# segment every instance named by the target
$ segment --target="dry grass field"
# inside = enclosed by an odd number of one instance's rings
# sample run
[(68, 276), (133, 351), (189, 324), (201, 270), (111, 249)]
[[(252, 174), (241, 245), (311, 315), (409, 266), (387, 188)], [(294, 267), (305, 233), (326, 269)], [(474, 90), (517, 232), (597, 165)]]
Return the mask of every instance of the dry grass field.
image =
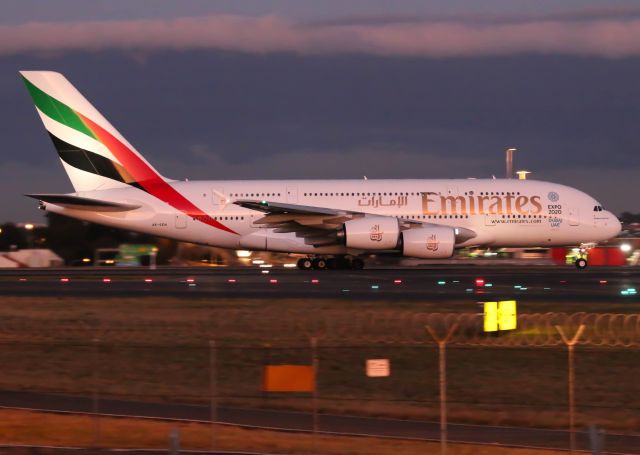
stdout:
[[(273, 396), (261, 392), (262, 365), (269, 363), (310, 363), (309, 335), (319, 335), (319, 394), (321, 411), (435, 420), (438, 415), (437, 351), (425, 332), (405, 333), (402, 317), (387, 321), (384, 315), (443, 311), (443, 305), (426, 302), (358, 302), (323, 300), (251, 300), (148, 298), (136, 299), (4, 298), (0, 302), (0, 389), (42, 391), (90, 395), (96, 386), (101, 396), (135, 400), (207, 403), (209, 399), (209, 339), (216, 339), (218, 399), (221, 404), (292, 409), (310, 409), (309, 395)], [(448, 354), (449, 417), (452, 422), (507, 424), (565, 428), (567, 420), (566, 351), (561, 348), (510, 348), (450, 346)], [(637, 349), (576, 348), (576, 395), (579, 426), (595, 423), (608, 429), (640, 431), (640, 366)], [(367, 378), (363, 371), (366, 358), (390, 358), (393, 372), (389, 378)], [(323, 321), (330, 317), (340, 321), (340, 342), (323, 343)], [(453, 302), (445, 306), (447, 311), (478, 311), (467, 304)], [(364, 327), (362, 320), (374, 321)]]
[[(253, 451), (283, 454), (297, 454), (320, 453), (327, 455), (386, 455), (391, 453), (401, 455), (420, 454), (425, 455), (440, 454), (440, 446), (436, 443), (357, 437), (318, 436), (316, 440), (310, 435), (238, 428), (229, 426), (216, 426), (215, 431), (216, 450)], [(90, 417), (7, 410), (0, 410), (0, 444), (48, 445), (53, 446), (96, 447), (96, 420)], [(206, 450), (211, 448), (212, 435), (210, 425), (190, 423), (181, 424), (139, 419), (107, 418), (101, 417), (98, 422), (100, 438), (97, 445), (104, 447), (129, 448), (149, 448), (166, 449), (169, 444), (169, 435), (172, 430), (179, 430), (181, 449)], [(456, 444), (449, 444), (449, 455), (558, 455), (563, 452), (522, 449), (515, 449)], [(16, 449), (12, 450), (0, 449), (2, 453), (19, 454), (34, 453), (27, 450)], [(43, 450), (42, 454), (58, 452)]]

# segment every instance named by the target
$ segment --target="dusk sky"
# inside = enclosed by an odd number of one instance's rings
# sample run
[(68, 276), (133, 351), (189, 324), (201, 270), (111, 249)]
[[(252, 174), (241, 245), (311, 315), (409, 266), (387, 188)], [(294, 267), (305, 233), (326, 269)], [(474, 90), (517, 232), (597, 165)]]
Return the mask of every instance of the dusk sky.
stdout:
[(534, 178), (568, 184), (589, 192), (615, 213), (640, 210), (636, 187), (640, 156), (640, 4), (636, 1), (542, 0), (426, 1), (224, 1), (196, 0), (168, 1), (4, 0), (0, 9), (0, 116), (4, 141), (0, 171), (0, 222), (42, 220), (36, 202), (21, 195), (30, 192), (68, 192), (73, 190), (17, 72), (22, 69), (61, 71), (162, 174), (177, 179), (313, 178), (478, 178), (504, 175), (504, 149), (517, 146), (516, 167), (531, 170)]

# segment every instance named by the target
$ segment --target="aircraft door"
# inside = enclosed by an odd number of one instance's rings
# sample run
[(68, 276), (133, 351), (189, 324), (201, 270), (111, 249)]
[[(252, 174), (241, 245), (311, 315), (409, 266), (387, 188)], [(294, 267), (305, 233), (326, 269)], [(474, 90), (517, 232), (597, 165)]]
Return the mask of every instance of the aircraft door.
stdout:
[(213, 189), (212, 190), (212, 197), (213, 205), (216, 207), (224, 206), (226, 203), (227, 199), (223, 188), (215, 188)]
[(297, 203), (298, 199), (297, 186), (287, 186), (286, 188), (287, 198), (287, 202), (290, 203)]
[(180, 214), (175, 214), (175, 228), (179, 229), (183, 229), (187, 227), (187, 216), (183, 214), (179, 213)]
[(579, 210), (574, 208), (573, 209), (569, 209), (568, 215), (569, 221), (569, 225), (572, 226), (578, 226), (580, 223)]

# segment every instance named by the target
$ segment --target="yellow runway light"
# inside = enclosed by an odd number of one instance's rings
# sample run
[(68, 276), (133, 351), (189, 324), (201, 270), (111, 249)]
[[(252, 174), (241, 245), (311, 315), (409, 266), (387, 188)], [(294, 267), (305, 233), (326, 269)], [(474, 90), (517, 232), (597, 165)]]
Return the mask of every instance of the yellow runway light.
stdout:
[(498, 302), (484, 302), (484, 332), (494, 332), (498, 331)]
[(499, 330), (513, 330), (517, 328), (517, 323), (516, 300), (510, 300), (508, 301), (500, 301), (498, 304), (498, 322)]
[(485, 332), (494, 332), (508, 330), (513, 330), (517, 328), (517, 319), (516, 300), (510, 300), (509, 301), (489, 302), (484, 302), (484, 322), (483, 327)]

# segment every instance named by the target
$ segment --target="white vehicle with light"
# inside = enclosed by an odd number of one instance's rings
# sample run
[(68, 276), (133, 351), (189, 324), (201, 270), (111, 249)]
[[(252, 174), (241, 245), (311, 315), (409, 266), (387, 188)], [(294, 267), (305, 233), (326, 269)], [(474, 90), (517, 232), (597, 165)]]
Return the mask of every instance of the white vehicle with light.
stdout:
[[(458, 247), (542, 247), (587, 244), (606, 240), (617, 235), (621, 228), (618, 219), (591, 196), (571, 187), (542, 181), (505, 179), (409, 180), (250, 180), (180, 181), (164, 178), (135, 149), (76, 89), (62, 74), (46, 71), (22, 71), (21, 75), (75, 190), (69, 194), (28, 194), (38, 200), (42, 209), (79, 219), (123, 229), (205, 245), (235, 249), (303, 254), (297, 265), (301, 268), (362, 268), (364, 254), (391, 254), (419, 258), (442, 259), (451, 257)], [(588, 266), (584, 257), (575, 262), (580, 269)]]

